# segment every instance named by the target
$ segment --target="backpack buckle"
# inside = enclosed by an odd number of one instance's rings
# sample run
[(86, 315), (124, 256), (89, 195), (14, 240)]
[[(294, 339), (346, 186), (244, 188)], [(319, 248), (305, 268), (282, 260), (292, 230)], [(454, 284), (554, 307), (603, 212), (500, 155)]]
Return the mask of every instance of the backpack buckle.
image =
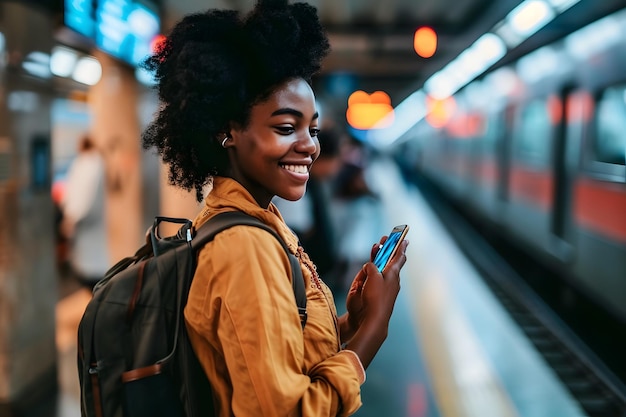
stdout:
[(307, 320), (308, 316), (306, 308), (298, 307), (298, 310), (300, 318), (302, 328), (304, 328)]

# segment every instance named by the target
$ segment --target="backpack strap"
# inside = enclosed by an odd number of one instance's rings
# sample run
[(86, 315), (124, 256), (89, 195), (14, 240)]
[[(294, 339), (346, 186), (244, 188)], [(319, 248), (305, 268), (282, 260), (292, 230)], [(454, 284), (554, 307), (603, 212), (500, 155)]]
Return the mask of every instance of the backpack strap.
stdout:
[(257, 227), (265, 230), (272, 234), (279, 242), (288, 256), (290, 263), (292, 275), (292, 285), (301, 322), (302, 328), (304, 328), (307, 318), (306, 301), (307, 303), (303, 277), (299, 261), (289, 250), (285, 242), (278, 234), (275, 230), (255, 217), (239, 211), (231, 211), (218, 214), (207, 221), (197, 230), (191, 242), (192, 247), (194, 251), (198, 250), (205, 244), (210, 241), (220, 232), (233, 226), (242, 225)]

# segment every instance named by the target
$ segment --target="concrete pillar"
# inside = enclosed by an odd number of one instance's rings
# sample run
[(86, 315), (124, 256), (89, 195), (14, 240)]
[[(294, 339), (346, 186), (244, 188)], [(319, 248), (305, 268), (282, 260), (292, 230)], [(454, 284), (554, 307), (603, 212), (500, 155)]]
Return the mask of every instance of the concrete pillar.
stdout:
[[(195, 193), (187, 192), (168, 183), (168, 173), (167, 168), (162, 162), (155, 149), (143, 150), (142, 160), (143, 190), (143, 198), (144, 208), (143, 212), (144, 222), (144, 232), (152, 224), (155, 216), (181, 217), (193, 219), (204, 204), (198, 203), (195, 198)], [(138, 110), (142, 131), (151, 123), (158, 108), (158, 95), (154, 89), (140, 86)], [(176, 233), (178, 226), (162, 225), (161, 231), (163, 235)]]
[(54, 242), (54, 212), (50, 192), (51, 174), (50, 153), (50, 108), (53, 92), (51, 79), (26, 74), (24, 63), (36, 66), (38, 59), (52, 50), (52, 19), (44, 13), (17, 2), (0, 2), (0, 30), (5, 41), (6, 52), (0, 55), (0, 416), (15, 416), (19, 409), (55, 392), (57, 388), (57, 359), (55, 343), (55, 308), (58, 297)]
[(92, 130), (95, 140), (104, 151), (105, 165), (107, 174), (106, 183), (106, 214), (110, 254), (112, 264), (122, 258), (133, 254), (143, 241), (145, 233), (142, 202), (143, 201), (140, 134), (141, 128), (138, 113), (138, 88), (133, 69), (120, 63), (105, 53), (94, 51), (94, 55), (102, 65), (103, 73), (100, 82), (89, 90), (88, 102), (92, 110), (93, 120)]
[[(196, 199), (195, 192), (189, 192), (173, 186), (168, 183), (168, 175), (167, 166), (161, 164), (161, 171), (160, 204), (160, 216), (177, 217), (187, 218), (193, 220), (203, 206), (203, 202), (198, 203)], [(164, 225), (161, 229), (163, 230), (163, 234), (175, 234), (179, 225)]]

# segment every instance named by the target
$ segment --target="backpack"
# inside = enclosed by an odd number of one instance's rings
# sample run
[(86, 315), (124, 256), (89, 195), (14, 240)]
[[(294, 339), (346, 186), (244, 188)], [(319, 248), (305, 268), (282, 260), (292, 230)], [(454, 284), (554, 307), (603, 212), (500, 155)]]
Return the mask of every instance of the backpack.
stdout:
[[(157, 216), (146, 236), (146, 244), (137, 250), (135, 255), (122, 260), (109, 269), (102, 280), (94, 287), (93, 296), (86, 308), (78, 328), (78, 367), (81, 392), (81, 416), (86, 417), (205, 417), (214, 415), (210, 385), (193, 351), (187, 336), (183, 316), (183, 311), (196, 266), (196, 252), (219, 232), (235, 225), (244, 225), (262, 228), (273, 234), (283, 247), (290, 260), (294, 293), (303, 328), (306, 321), (306, 295), (299, 262), (275, 231), (257, 219), (241, 212), (227, 212), (215, 216), (202, 225), (195, 234), (190, 220)], [(164, 238), (159, 237), (158, 228), (163, 221), (183, 224), (175, 236)]]

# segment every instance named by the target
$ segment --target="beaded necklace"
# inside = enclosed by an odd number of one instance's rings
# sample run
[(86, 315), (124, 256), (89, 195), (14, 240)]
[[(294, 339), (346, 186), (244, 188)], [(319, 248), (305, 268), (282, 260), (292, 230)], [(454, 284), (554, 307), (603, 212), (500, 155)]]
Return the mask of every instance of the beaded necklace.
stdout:
[(333, 318), (338, 344), (338, 349), (341, 350), (341, 346), (338, 319), (336, 312), (331, 306), (330, 301), (327, 296), (326, 291), (324, 291), (322, 282), (317, 271), (317, 267), (311, 260), (301, 245), (298, 245), (297, 251), (295, 255), (301, 263), (303, 263), (310, 272), (310, 288), (317, 288), (324, 296), (327, 305)]

